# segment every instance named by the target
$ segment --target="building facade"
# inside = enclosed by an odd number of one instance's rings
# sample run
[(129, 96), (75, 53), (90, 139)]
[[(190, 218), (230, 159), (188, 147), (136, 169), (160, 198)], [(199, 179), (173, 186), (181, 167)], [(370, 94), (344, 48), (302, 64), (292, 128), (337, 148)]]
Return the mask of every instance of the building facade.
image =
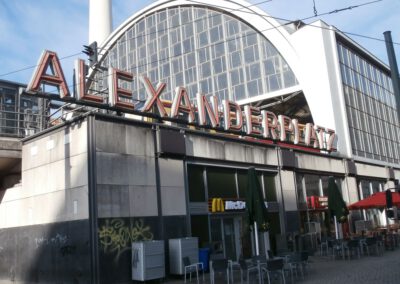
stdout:
[[(105, 113), (92, 110), (23, 140), (22, 157), (22, 184), (5, 190), (0, 206), (1, 252), (0, 278), (5, 281), (52, 283), (61, 280), (67, 283), (129, 283), (131, 278), (131, 242), (143, 240), (162, 240), (190, 236), (199, 237), (199, 247), (210, 247), (212, 252), (234, 260), (254, 253), (254, 246), (242, 203), (246, 195), (247, 169), (255, 166), (268, 205), (270, 229), (268, 234), (260, 234), (262, 250), (313, 247), (315, 232), (329, 236), (334, 228), (325, 206), (312, 205), (310, 200), (327, 197), (328, 176), (334, 176), (345, 201), (349, 204), (388, 188), (394, 188), (400, 176), (399, 157), (399, 124), (389, 68), (366, 50), (338, 30), (321, 21), (306, 25), (300, 22), (283, 24), (259, 9), (241, 0), (216, 2), (171, 1), (161, 0), (134, 15), (117, 28), (101, 46), (100, 68), (90, 73), (90, 89), (100, 91), (96, 96), (113, 105), (113, 96), (102, 95), (100, 90), (123, 89), (131, 93), (120, 101), (139, 109), (147, 106), (149, 98), (149, 85), (144, 84), (143, 76), (147, 77), (156, 92), (158, 82), (166, 83), (160, 99), (167, 116), (172, 116), (174, 98), (184, 89), (194, 106), (198, 93), (204, 94), (209, 101), (212, 94), (221, 102), (232, 101), (294, 119), (303, 127), (300, 136), (304, 143), (296, 143), (292, 120), (285, 126), (275, 127), (280, 137), (264, 137), (248, 134), (250, 126), (228, 133), (226, 123), (231, 120), (230, 114), (220, 117), (222, 124), (210, 130), (210, 117), (203, 125), (183, 124), (191, 115), (178, 108), (177, 119), (167, 120), (160, 111), (160, 106), (153, 105), (153, 116), (109, 111)], [(342, 228), (341, 236), (355, 231), (354, 220), (370, 220), (377, 226), (386, 224), (385, 214), (377, 211), (351, 213), (349, 225)], [(305, 145), (307, 124), (335, 131), (334, 151), (327, 151), (328, 135), (314, 137), (314, 143)], [(111, 81), (110, 67), (126, 72), (123, 80)], [(213, 206), (220, 199), (225, 206)], [(231, 124), (239, 124), (237, 116)], [(196, 111), (194, 121), (200, 121)]]

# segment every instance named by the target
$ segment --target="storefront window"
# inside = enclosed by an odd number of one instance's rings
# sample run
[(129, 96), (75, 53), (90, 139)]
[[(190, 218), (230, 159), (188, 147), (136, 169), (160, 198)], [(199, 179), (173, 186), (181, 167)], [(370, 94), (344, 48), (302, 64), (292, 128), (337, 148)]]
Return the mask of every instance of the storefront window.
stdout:
[(309, 196), (320, 196), (320, 180), (319, 176), (306, 174), (305, 176), (304, 174), (304, 178), (306, 190), (306, 195)]
[(243, 199), (246, 197), (246, 191), (248, 179), (247, 178), (247, 171), (245, 170), (238, 170), (237, 173), (238, 185), (239, 193), (239, 197)]
[(216, 167), (207, 167), (207, 181), (209, 196), (210, 199), (215, 197), (222, 198), (236, 198), (237, 196), (236, 188), (235, 173), (233, 169), (220, 168)]
[(322, 190), (323, 193), (321, 194), (324, 196), (328, 196), (328, 181), (329, 177), (327, 176), (321, 176)]
[(360, 199), (364, 199), (370, 196), (371, 195), (370, 182), (365, 180), (362, 180), (360, 183), (361, 190), (361, 194)]
[(303, 181), (303, 175), (296, 173), (296, 179), (297, 197), (298, 203), (305, 203), (306, 201), (304, 194)]
[(277, 200), (276, 190), (275, 181), (275, 175), (269, 174), (264, 174), (264, 187), (266, 196), (266, 200), (269, 202), (276, 202)]
[(204, 168), (203, 166), (192, 165), (188, 165), (188, 176), (189, 194), (189, 198), (190, 202), (204, 202), (206, 201), (205, 190), (203, 174)]

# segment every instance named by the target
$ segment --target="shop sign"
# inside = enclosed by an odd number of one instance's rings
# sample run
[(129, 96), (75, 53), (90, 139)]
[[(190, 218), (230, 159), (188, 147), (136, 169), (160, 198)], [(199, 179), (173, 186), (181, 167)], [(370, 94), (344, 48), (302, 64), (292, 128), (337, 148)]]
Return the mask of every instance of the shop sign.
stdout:
[(221, 198), (213, 198), (209, 200), (209, 211), (212, 213), (218, 213), (233, 211), (241, 211), (245, 210), (246, 206), (245, 201), (237, 200), (225, 200)]
[[(40, 59), (26, 90), (25, 94), (38, 95), (54, 100), (58, 100), (100, 108), (110, 109), (115, 111), (156, 118), (163, 121), (176, 121), (194, 126), (228, 132), (250, 139), (251, 137), (298, 145), (325, 151), (333, 151), (336, 135), (334, 130), (309, 123), (305, 125), (300, 125), (297, 120), (284, 115), (277, 115), (271, 112), (247, 105), (243, 107), (234, 101), (224, 100), (220, 104), (216, 96), (209, 96), (210, 100), (203, 94), (196, 94), (196, 104), (192, 104), (187, 91), (185, 87), (176, 87), (173, 102), (166, 102), (161, 98), (166, 89), (166, 83), (160, 82), (155, 86), (147, 77), (141, 76), (137, 77), (144, 88), (147, 98), (142, 108), (138, 109), (132, 96), (132, 90), (122, 87), (122, 83), (129, 85), (134, 80), (135, 74), (109, 67), (108, 72), (108, 99), (88, 90), (89, 84), (86, 74), (87, 66), (84, 60), (78, 59), (75, 63), (75, 81), (74, 95), (71, 94), (66, 82), (57, 54), (51, 51), (44, 51)], [(59, 95), (41, 92), (42, 85), (49, 85), (57, 87)], [(53, 74), (48, 74), (47, 69), (53, 70)]]
[(307, 196), (307, 201), (308, 209), (317, 210), (324, 210), (328, 208), (328, 197), (322, 196), (309, 196), (308, 198)]

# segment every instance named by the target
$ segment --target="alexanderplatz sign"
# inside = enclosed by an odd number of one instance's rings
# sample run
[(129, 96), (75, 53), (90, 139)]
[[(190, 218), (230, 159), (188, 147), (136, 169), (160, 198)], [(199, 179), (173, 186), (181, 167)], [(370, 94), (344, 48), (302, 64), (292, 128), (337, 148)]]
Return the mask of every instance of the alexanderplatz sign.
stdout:
[[(255, 138), (266, 143), (273, 143), (273, 141), (292, 144), (315, 151), (331, 151), (335, 150), (333, 146), (335, 139), (335, 131), (330, 129), (308, 123), (304, 125), (300, 125), (297, 120), (284, 115), (276, 115), (272, 112), (247, 105), (242, 108), (238, 103), (228, 100), (223, 100), (220, 106), (217, 96), (210, 96), (210, 100), (203, 94), (196, 94), (196, 106), (190, 102), (187, 90), (183, 87), (176, 87), (172, 103), (164, 101), (161, 97), (166, 88), (166, 84), (161, 82), (154, 86), (147, 77), (140, 76), (139, 79), (145, 90), (147, 98), (143, 107), (137, 110), (132, 95), (132, 91), (121, 87), (121, 82), (131, 82), (135, 76), (131, 73), (110, 67), (108, 71), (108, 101), (102, 96), (88, 92), (87, 67), (84, 60), (78, 58), (75, 63), (75, 81), (74, 95), (70, 94), (57, 54), (51, 51), (44, 51), (41, 57), (25, 93), (43, 97), (54, 100), (59, 100), (94, 107), (112, 110), (148, 117), (156, 118), (162, 121), (175, 121), (198, 127), (236, 134), (248, 139)], [(41, 92), (41, 85), (49, 85), (57, 87), (59, 91), (57, 95)], [(46, 72), (50, 67), (52, 74)]]

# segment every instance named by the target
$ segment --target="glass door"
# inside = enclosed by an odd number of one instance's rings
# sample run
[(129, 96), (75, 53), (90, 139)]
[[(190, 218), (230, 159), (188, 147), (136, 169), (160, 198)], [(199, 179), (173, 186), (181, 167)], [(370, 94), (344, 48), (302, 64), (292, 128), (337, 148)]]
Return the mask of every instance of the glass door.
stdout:
[(214, 254), (222, 254), (225, 258), (237, 261), (241, 254), (241, 243), (242, 221), (242, 217), (213, 217), (211, 220), (211, 234)]

